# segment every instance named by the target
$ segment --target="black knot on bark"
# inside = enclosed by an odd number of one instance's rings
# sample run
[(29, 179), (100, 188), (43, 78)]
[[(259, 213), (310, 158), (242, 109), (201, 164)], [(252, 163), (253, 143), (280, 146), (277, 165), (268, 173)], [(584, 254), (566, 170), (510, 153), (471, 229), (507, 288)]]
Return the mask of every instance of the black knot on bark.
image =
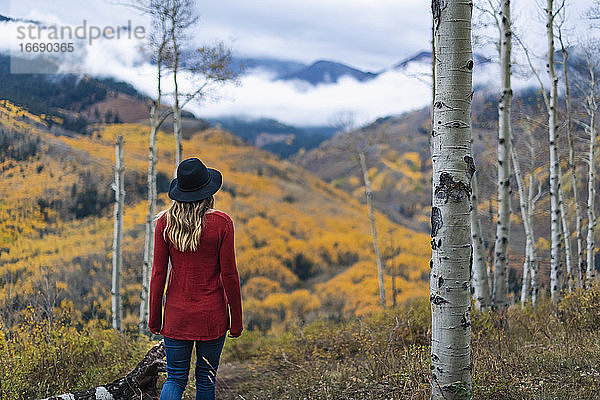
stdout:
[(464, 160), (467, 165), (467, 174), (469, 178), (470, 179), (471, 179), (476, 170), (474, 163), (474, 161), (472, 157), (467, 155), (468, 156), (464, 156)]
[(466, 68), (470, 70), (472, 70), (474, 65), (473, 60), (469, 60), (466, 65)]
[(462, 325), (463, 329), (467, 329), (471, 324), (469, 320), (467, 319), (466, 315), (463, 315), (461, 319), (461, 327)]
[(450, 199), (454, 202), (460, 202), (464, 199), (469, 197), (471, 193), (471, 186), (459, 181), (455, 181), (453, 177), (447, 172), (442, 172), (440, 175), (440, 180), (438, 185), (435, 189), (435, 197), (441, 200), (444, 200), (446, 204)]
[(431, 220), (431, 236), (432, 238), (436, 236), (439, 230), (443, 225), (442, 217), (440, 209), (437, 207), (433, 207), (432, 209)]
[(438, 305), (442, 304), (449, 303), (447, 300), (440, 296), (436, 295), (431, 295), (430, 298), (431, 303)]

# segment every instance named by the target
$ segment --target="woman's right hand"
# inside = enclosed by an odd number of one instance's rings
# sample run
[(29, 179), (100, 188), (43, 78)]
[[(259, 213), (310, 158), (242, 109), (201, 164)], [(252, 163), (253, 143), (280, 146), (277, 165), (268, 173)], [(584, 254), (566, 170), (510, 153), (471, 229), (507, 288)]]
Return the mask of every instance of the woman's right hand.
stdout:
[(230, 331), (228, 336), (231, 338), (236, 338), (240, 336), (241, 336), (242, 331), (238, 332), (232, 332)]

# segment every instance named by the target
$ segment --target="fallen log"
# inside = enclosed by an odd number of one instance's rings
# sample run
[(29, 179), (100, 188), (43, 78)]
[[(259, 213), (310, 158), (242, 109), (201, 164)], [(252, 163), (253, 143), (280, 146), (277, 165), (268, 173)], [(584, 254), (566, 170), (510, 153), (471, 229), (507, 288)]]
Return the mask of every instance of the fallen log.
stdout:
[(62, 394), (58, 396), (48, 398), (42, 400), (128, 400), (132, 399), (149, 400), (156, 400), (160, 396), (156, 385), (159, 372), (166, 372), (166, 365), (164, 345), (162, 340), (147, 352), (144, 358), (129, 374), (110, 383), (102, 386), (74, 392)]

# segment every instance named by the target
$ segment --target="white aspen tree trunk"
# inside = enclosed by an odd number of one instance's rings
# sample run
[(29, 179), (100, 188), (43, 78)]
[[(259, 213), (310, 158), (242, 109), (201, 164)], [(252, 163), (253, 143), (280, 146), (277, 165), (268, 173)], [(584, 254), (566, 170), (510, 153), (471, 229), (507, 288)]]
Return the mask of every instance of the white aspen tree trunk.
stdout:
[(569, 79), (568, 76), (568, 52), (562, 40), (562, 35), (559, 30), (559, 37), (563, 59), (563, 71), (565, 86), (565, 97), (567, 120), (567, 127), (566, 125), (568, 147), (569, 149), (568, 170), (571, 172), (570, 177), (573, 200), (575, 205), (576, 217), (577, 262), (577, 267), (574, 273), (577, 287), (581, 288), (583, 284), (583, 279), (582, 274), (585, 269), (584, 248), (583, 244), (582, 221), (583, 217), (579, 200), (579, 196), (577, 184), (577, 170), (575, 162), (575, 155), (574, 148), (572, 114)]
[[(530, 196), (526, 197), (525, 194), (525, 188), (523, 178), (521, 173), (520, 166), (515, 149), (511, 145), (511, 153), (513, 168), (517, 183), (520, 205), (526, 239), (525, 254), (521, 294), (521, 303), (523, 307), (529, 294), (529, 285), (531, 266), (535, 259), (535, 254), (532, 254), (532, 246), (534, 249), (535, 245), (533, 236), (532, 225), (529, 210)], [(530, 185), (533, 183), (530, 179)]]
[(595, 209), (595, 200), (596, 192), (595, 187), (596, 183), (595, 178), (595, 149), (597, 137), (595, 114), (597, 109), (595, 73), (593, 68), (590, 64), (589, 68), (590, 78), (590, 94), (588, 97), (588, 111), (590, 119), (589, 127), (590, 137), (588, 167), (588, 200), (587, 204), (588, 212), (587, 241), (587, 271), (586, 275), (587, 281), (587, 286), (591, 285), (595, 277), (595, 266), (594, 253), (595, 249), (594, 230), (596, 224)]
[[(181, 115), (181, 110), (179, 109), (179, 105), (177, 100), (175, 100), (175, 104), (173, 108), (173, 113), (174, 133), (176, 144), (176, 166), (178, 166), (182, 160), (183, 153), (182, 144), (182, 138)], [(176, 178), (176, 167), (174, 175)]]
[(549, 104), (548, 111), (550, 167), (550, 186), (551, 208), (551, 270), (550, 274), (551, 298), (553, 302), (558, 302), (561, 286), (562, 270), (560, 260), (561, 232), (559, 221), (560, 219), (559, 182), (559, 160), (557, 146), (558, 134), (556, 113), (558, 96), (557, 91), (557, 85), (558, 81), (555, 74), (554, 63), (554, 13), (553, 0), (547, 0), (546, 16), (547, 38), (548, 45), (547, 54), (547, 68), (551, 84)]
[(475, 173), (472, 178), (472, 191), (471, 198), (472, 204), (471, 219), (471, 223), (473, 254), (473, 260), (472, 273), (474, 293), (476, 307), (480, 310), (484, 310), (490, 306), (491, 302), (490, 290), (489, 289), (487, 268), (485, 260), (485, 254), (480, 221), (478, 210), (478, 193), (477, 174)]
[(494, 278), (493, 307), (503, 313), (508, 306), (508, 248), (510, 232), (510, 198), (511, 194), (510, 183), (511, 112), (512, 93), (511, 82), (511, 57), (512, 39), (510, 9), (510, 0), (502, 0), (500, 15), (501, 19), (500, 34), (500, 64), (502, 88), (502, 95), (498, 107), (499, 115), (498, 146), (498, 219), (494, 255)]
[(156, 137), (158, 129), (158, 115), (160, 107), (160, 84), (159, 86), (159, 93), (157, 101), (153, 103), (151, 111), (152, 116), (150, 137), (149, 142), (149, 161), (147, 181), (148, 181), (148, 211), (145, 223), (145, 231), (144, 254), (142, 270), (142, 287), (140, 307), (140, 318), (139, 329), (140, 335), (148, 331), (149, 296), (149, 286), (153, 260), (154, 236), (154, 226), (153, 218), (156, 213), (156, 201), (157, 197), (156, 176)]
[(471, 205), (471, 179), (475, 170), (471, 147), (471, 119), (472, 77), (471, 19), (472, 3), (458, 0), (432, 0), (432, 9), (435, 25), (435, 93), (431, 145), (433, 173), (433, 184), (431, 222), (432, 250), (430, 285), (430, 296), (432, 319), (431, 365), (432, 400), (472, 399), (472, 388), (470, 350), (470, 265), (472, 253), (470, 221)]
[(179, 101), (179, 96), (178, 79), (177, 75), (179, 66), (179, 55), (178, 39), (176, 33), (177, 25), (178, 21), (176, 19), (175, 12), (173, 12), (171, 22), (171, 41), (173, 48), (173, 73), (174, 93), (173, 116), (173, 131), (176, 144), (176, 148), (175, 157), (176, 155), (174, 177), (176, 177), (177, 166), (179, 165), (182, 160), (182, 156), (183, 152), (182, 147), (182, 136), (181, 111)]
[(435, 56), (436, 58), (435, 51), (435, 26), (433, 21), (432, 20), (431, 31), (431, 37), (432, 65), (431, 63), (432, 71), (432, 89), (431, 118), (433, 118), (433, 110), (435, 98), (435, 84), (436, 80), (435, 73), (435, 62), (436, 64)]
[[(493, 268), (493, 259), (494, 247), (489, 244), (487, 255), (487, 266), (488, 284), (490, 295), (491, 297), (491, 292), (492, 294), (494, 289)], [(488, 220), (492, 222), (494, 218), (494, 211), (492, 205), (492, 201), (491, 197), (488, 201)], [(488, 243), (492, 243), (495, 233), (491, 229), (488, 235)], [(490, 304), (493, 304), (493, 299), (490, 297)]]
[(145, 223), (145, 233), (144, 252), (142, 270), (142, 290), (140, 296), (140, 309), (139, 334), (148, 334), (149, 294), (150, 280), (153, 262), (154, 237), (155, 225), (153, 220), (156, 213), (157, 189), (156, 163), (157, 159), (156, 140), (159, 129), (168, 114), (164, 112), (161, 116), (162, 98), (162, 75), (165, 53), (165, 49), (168, 45), (170, 32), (166, 29), (167, 15), (164, 8), (165, 4), (157, 3), (149, 3), (150, 7), (144, 11), (152, 16), (160, 33), (158, 41), (153, 41), (156, 58), (156, 76), (157, 98), (152, 103), (150, 112), (151, 118), (151, 127), (149, 141), (148, 172), (147, 176), (148, 192), (148, 210)]
[(115, 192), (114, 221), (113, 253), (112, 258), (113, 263), (112, 276), (112, 288), (111, 292), (112, 302), (112, 327), (122, 332), (122, 306), (121, 291), (122, 269), (122, 249), (123, 227), (124, 186), (123, 143), (123, 137), (119, 135), (116, 144), (116, 154), (115, 181), (112, 188)]
[(374, 249), (376, 258), (380, 300), (382, 307), (386, 306), (383, 270), (383, 265), (379, 248), (373, 204), (373, 194), (371, 188), (364, 152), (358, 151), (358, 156), (364, 179), (366, 199), (368, 207), (373, 241)]
[(559, 182), (561, 182), (559, 186), (559, 199), (562, 231), (564, 240), (565, 252), (565, 258), (567, 278), (567, 286), (570, 294), (572, 291), (575, 278), (573, 274), (572, 261), (571, 247), (570, 238), (570, 231), (568, 223), (564, 200), (563, 190), (562, 186), (562, 170), (559, 165)]
[[(529, 272), (531, 284), (531, 295), (532, 305), (535, 306), (537, 302), (538, 288), (538, 272), (537, 257), (535, 243), (536, 243), (533, 222), (533, 217), (535, 209), (535, 203), (541, 194), (541, 186), (537, 196), (534, 198), (534, 183), (533, 170), (532, 170), (529, 177), (529, 191), (527, 199), (527, 209), (530, 233), (529, 238), (530, 240), (526, 242), (528, 249), (527, 253), (529, 256), (528, 263), (529, 261)], [(534, 150), (531, 146), (531, 157), (534, 158)]]

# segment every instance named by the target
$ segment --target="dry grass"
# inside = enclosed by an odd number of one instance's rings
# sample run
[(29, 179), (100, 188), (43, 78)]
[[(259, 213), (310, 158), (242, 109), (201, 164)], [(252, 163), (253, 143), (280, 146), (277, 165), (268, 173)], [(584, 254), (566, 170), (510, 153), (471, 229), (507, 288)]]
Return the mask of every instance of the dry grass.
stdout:
[[(227, 339), (217, 380), (217, 399), (287, 399), (371, 399), (376, 400), (429, 399), (430, 316), (428, 299), (419, 299), (405, 305), (341, 323), (321, 320), (292, 328), (279, 336), (266, 336), (256, 332), (246, 332), (238, 340)], [(513, 307), (508, 314), (509, 331), (501, 330), (494, 314), (474, 312), (472, 316), (472, 347), (474, 399), (599, 399), (600, 388), (600, 284), (591, 289), (567, 295), (556, 307), (544, 300), (536, 307)], [(138, 361), (151, 342), (117, 334), (104, 327), (89, 327), (80, 332), (60, 321), (51, 331), (33, 320), (20, 329), (0, 335), (0, 375), (3, 399), (34, 398), (105, 383), (122, 375)], [(190, 379), (183, 399), (194, 399), (193, 364)]]
[[(291, 331), (278, 338), (261, 337), (259, 341), (254, 335), (229, 344), (224, 355), (224, 361), (236, 360), (247, 367), (237, 369), (244, 377), (237, 381), (229, 379), (221, 390), (222, 398), (235, 399), (429, 399), (429, 337), (430, 323), (428, 301), (421, 300), (397, 309), (377, 313), (365, 318), (337, 324), (320, 321)], [(515, 306), (509, 311), (509, 331), (500, 330), (493, 313), (472, 313), (472, 347), (474, 399), (598, 399), (600, 395), (600, 290), (598, 286), (588, 291), (567, 295), (557, 308), (544, 300), (536, 308)]]

